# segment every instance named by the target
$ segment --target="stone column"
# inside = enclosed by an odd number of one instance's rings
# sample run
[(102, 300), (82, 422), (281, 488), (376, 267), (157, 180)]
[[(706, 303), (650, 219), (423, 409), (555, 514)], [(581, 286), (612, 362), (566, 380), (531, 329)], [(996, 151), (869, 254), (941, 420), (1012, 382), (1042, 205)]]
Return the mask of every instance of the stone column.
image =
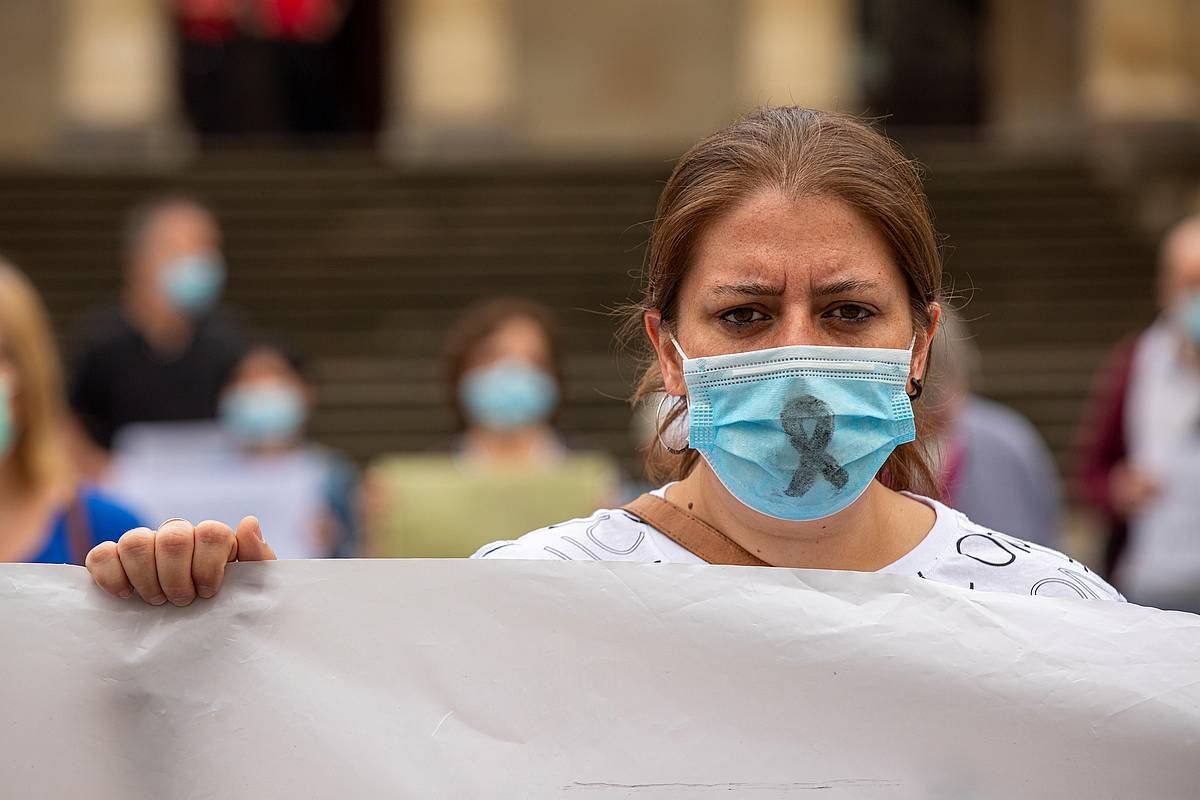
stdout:
[(170, 5), (160, 0), (62, 0), (63, 25), (59, 53), (57, 105), (59, 109), (61, 155), (67, 159), (106, 160), (142, 160), (176, 156), (180, 142), (175, 121), (177, 105), (175, 56), (169, 16)]
[(0, 126), (0, 161), (41, 161), (50, 156), (58, 122), (56, 95), (59, 78), (57, 66), (50, 56), (58, 50), (61, 27), (61, 4), (55, 0), (8, 0), (0, 3), (0, 107), (3, 111), (3, 122)]
[(991, 132), (1001, 141), (1026, 147), (1077, 141), (1084, 125), (1082, 87), (1083, 10), (1078, 0), (1004, 0), (990, 4), (988, 18), (987, 85), (988, 89), (987, 110)]
[(861, 49), (855, 24), (856, 4), (853, 0), (747, 0), (743, 3), (740, 50), (740, 99), (744, 106), (795, 104), (828, 110), (855, 110), (859, 101), (858, 55)]
[(1084, 96), (1087, 112), (1096, 122), (1114, 123), (1195, 119), (1200, 111), (1199, 63), (1196, 49), (1200, 42), (1200, 7), (1191, 0), (1088, 0), (1084, 17)]
[(388, 106), (388, 127), (384, 147), (397, 156), (443, 158), (496, 148), (509, 138), (515, 90), (515, 39), (513, 13), (509, 0), (392, 0), (389, 16), (392, 40)]

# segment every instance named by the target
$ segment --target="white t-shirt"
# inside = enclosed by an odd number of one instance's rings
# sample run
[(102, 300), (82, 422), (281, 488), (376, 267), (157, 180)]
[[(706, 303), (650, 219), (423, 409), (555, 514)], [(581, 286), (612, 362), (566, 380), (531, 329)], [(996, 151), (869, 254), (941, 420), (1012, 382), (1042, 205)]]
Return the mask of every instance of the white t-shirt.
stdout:
[[(879, 572), (908, 575), (971, 589), (1042, 596), (1124, 601), (1123, 596), (1086, 566), (1057, 551), (987, 529), (970, 521), (965, 515), (931, 499), (909, 495), (934, 509), (937, 518), (932, 529), (914, 549)], [(600, 509), (587, 518), (576, 519), (533, 531), (514, 541), (495, 542), (480, 549), (474, 558), (541, 560), (546, 559), (695, 564), (705, 562), (650, 525), (622, 509)], [(652, 492), (664, 497), (664, 488)]]

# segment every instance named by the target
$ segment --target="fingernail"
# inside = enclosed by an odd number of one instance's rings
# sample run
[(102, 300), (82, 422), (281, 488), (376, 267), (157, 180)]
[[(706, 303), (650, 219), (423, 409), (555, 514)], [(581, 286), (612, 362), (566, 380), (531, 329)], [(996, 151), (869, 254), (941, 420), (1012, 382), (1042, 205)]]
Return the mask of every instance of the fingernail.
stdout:
[(197, 592), (199, 596), (205, 599), (210, 599), (214, 593), (211, 587), (204, 585), (197, 585)]
[(132, 595), (131, 591), (127, 590), (122, 590), (118, 593), (118, 597), (122, 599), (129, 599)]
[(167, 598), (163, 595), (156, 595), (151, 598), (147, 598), (146, 601), (148, 603), (156, 606), (161, 605), (167, 602)]
[(260, 542), (265, 544), (265, 539), (262, 532), (261, 526), (257, 526), (256, 531), (257, 537)]

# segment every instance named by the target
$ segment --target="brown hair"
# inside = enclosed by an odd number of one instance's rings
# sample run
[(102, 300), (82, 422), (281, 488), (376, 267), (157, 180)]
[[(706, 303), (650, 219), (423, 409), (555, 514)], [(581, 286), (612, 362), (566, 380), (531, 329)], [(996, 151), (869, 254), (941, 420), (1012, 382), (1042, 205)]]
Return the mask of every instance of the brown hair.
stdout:
[[(761, 108), (695, 145), (679, 161), (661, 193), (648, 248), (643, 298), (630, 315), (629, 331), (641, 326), (643, 313), (658, 308), (668, 329), (676, 317), (679, 287), (691, 262), (696, 240), (710, 223), (753, 194), (769, 187), (792, 197), (823, 196), (845, 202), (876, 227), (887, 242), (907, 283), (915, 333), (929, 327), (931, 306), (939, 297), (942, 263), (931, 215), (916, 169), (891, 141), (864, 122), (847, 115), (792, 107)], [(890, 488), (936, 496), (937, 481), (922, 449), (915, 442), (897, 447), (885, 464), (880, 477)], [(692, 450), (673, 455), (663, 447), (658, 436), (646, 450), (646, 474), (656, 482), (681, 479), (693, 469), (699, 454)], [(651, 358), (632, 399), (638, 403), (665, 389), (657, 361)], [(660, 435), (685, 409), (681, 403), (659, 423)], [(918, 436), (926, 426), (917, 407)]]
[(459, 385), (479, 345), (508, 322), (517, 319), (529, 319), (539, 328), (547, 344), (551, 359), (551, 375), (558, 387), (561, 398), (563, 385), (559, 328), (553, 313), (543, 305), (522, 298), (497, 298), (478, 302), (464, 310), (448, 333), (443, 353), (444, 375), (450, 403), (455, 412), (456, 421), (460, 432), (468, 427), (468, 418), (459, 398)]
[(45, 310), (35, 289), (25, 276), (14, 267), (0, 259), (0, 340), (8, 351), (19, 380), (19, 395), (15, 398), (20, 410), (20, 426), (11, 456), (15, 459), (16, 473), (27, 489), (36, 490), (58, 483), (69, 485), (73, 477), (63, 436), (63, 426), (66, 418), (59, 361)]

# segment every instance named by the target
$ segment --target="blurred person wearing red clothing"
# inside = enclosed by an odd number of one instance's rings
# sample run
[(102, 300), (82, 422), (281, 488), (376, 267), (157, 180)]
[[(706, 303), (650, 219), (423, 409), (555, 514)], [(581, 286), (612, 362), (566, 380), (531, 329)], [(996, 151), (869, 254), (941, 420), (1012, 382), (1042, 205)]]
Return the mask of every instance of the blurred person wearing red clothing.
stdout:
[(1080, 481), (1085, 497), (1108, 518), (1111, 528), (1109, 564), (1116, 582), (1138, 603), (1200, 613), (1200, 215), (1183, 220), (1168, 232), (1161, 249), (1158, 285), (1159, 317), (1149, 328), (1117, 348), (1091, 400), (1082, 439)]

